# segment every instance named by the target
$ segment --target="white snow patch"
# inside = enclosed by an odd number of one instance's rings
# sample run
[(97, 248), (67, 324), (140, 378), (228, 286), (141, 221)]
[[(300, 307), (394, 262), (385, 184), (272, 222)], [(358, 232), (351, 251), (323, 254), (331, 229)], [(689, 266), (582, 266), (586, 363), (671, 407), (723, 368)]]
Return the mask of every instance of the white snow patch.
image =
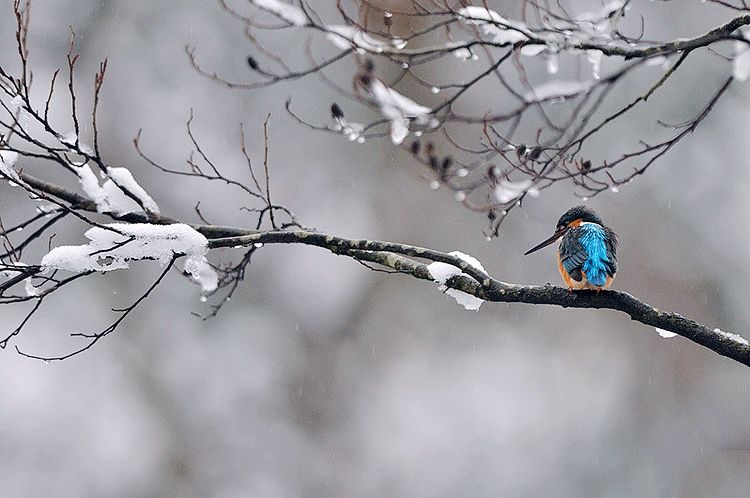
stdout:
[(592, 73), (594, 79), (599, 80), (601, 76), (601, 66), (603, 54), (600, 50), (587, 50), (586, 52), (588, 60), (592, 65)]
[(534, 87), (531, 91), (526, 93), (525, 98), (527, 102), (531, 102), (547, 100), (559, 98), (565, 98), (572, 97), (585, 92), (591, 89), (592, 85), (592, 81), (558, 80), (554, 80)]
[(452, 52), (455, 57), (464, 61), (466, 61), (471, 60), (473, 55), (472, 51), (468, 48), (464, 47), (456, 49)]
[(678, 334), (656, 327), (655, 328), (656, 332), (663, 338), (672, 338), (677, 336)]
[(409, 129), (409, 124), (407, 118), (400, 118), (392, 120), (391, 125), (391, 136), (393, 144), (401, 144), (405, 139), (408, 135)]
[(336, 117), (333, 129), (340, 132), (347, 137), (349, 141), (354, 141), (364, 137), (361, 136), (364, 131), (366, 125), (354, 122), (349, 122), (343, 117)]
[(49, 215), (57, 212), (61, 209), (60, 208), (54, 204), (48, 203), (49, 204), (44, 204), (36, 206), (36, 211), (41, 214), (45, 214)]
[[(391, 45), (388, 42), (379, 40), (375, 38), (355, 27), (344, 25), (331, 25), (326, 27), (328, 32), (327, 37), (333, 44), (342, 49), (347, 49), (354, 48), (377, 53), (381, 53), (387, 49), (391, 49)], [(397, 43), (395, 48), (403, 48), (404, 44), (402, 45)]]
[(449, 253), (449, 255), (457, 257), (461, 259), (470, 265), (479, 270), (485, 273), (487, 273), (481, 262), (472, 256), (458, 251), (453, 251)]
[(123, 167), (108, 168), (108, 173), (111, 178), (100, 185), (98, 178), (87, 163), (79, 164), (72, 163), (79, 177), (79, 182), (86, 197), (96, 204), (98, 213), (113, 213), (119, 216), (130, 213), (142, 211), (141, 207), (131, 198), (124, 194), (118, 185), (127, 189), (141, 201), (148, 212), (159, 214), (159, 207), (143, 188), (137, 183), (128, 169)]
[(0, 168), (7, 168), (12, 169), (19, 158), (19, 154), (17, 152), (8, 150), (2, 150), (0, 153)]
[(106, 199), (109, 206), (105, 212), (111, 212), (119, 216), (131, 213), (142, 211), (142, 208), (131, 198), (124, 194), (120, 188), (110, 179), (108, 179), (102, 184), (102, 188), (106, 195)]
[(625, 7), (627, 0), (615, 0), (608, 2), (603, 6), (601, 10), (595, 13), (591, 12), (586, 12), (578, 16), (577, 15), (577, 20), (594, 21), (598, 21), (608, 19), (615, 13)]
[(628, 10), (627, 0), (614, 0), (606, 3), (600, 11), (596, 12), (585, 12), (575, 18), (576, 19), (581, 30), (594, 37), (598, 38), (611, 39), (611, 33), (614, 29), (615, 25), (623, 14), (623, 7)]
[(512, 44), (529, 39), (527, 37), (528, 29), (523, 23), (506, 19), (496, 12), (488, 8), (476, 6), (471, 6), (460, 9), (457, 13), (462, 22), (480, 27), (483, 34), (491, 38), (493, 43), (502, 44)]
[(559, 58), (557, 52), (550, 52), (547, 57), (547, 70), (549, 74), (557, 74), (559, 70)]
[(158, 225), (148, 224), (131, 224), (116, 223), (106, 225), (106, 228), (93, 227), (84, 234), (91, 241), (85, 245), (56, 247), (42, 258), (41, 265), (45, 270), (64, 270), (78, 273), (86, 271), (107, 271), (128, 268), (130, 261), (148, 259), (158, 260), (163, 266), (176, 254), (186, 255), (185, 271), (201, 282), (211, 283), (206, 277), (200, 275), (206, 260), (205, 256), (208, 251), (208, 241), (202, 234), (185, 224)]
[(141, 186), (137, 183), (132, 174), (126, 167), (110, 167), (107, 171), (110, 178), (120, 187), (124, 188), (137, 197), (147, 212), (159, 214), (159, 208), (157, 204)]
[(82, 189), (87, 198), (95, 203), (99, 213), (111, 212), (108, 193), (99, 185), (98, 179), (87, 163), (79, 165), (73, 165), (76, 169)]
[(399, 93), (393, 89), (386, 86), (379, 80), (374, 79), (371, 81), (370, 88), (374, 99), (384, 117), (391, 121), (391, 138), (393, 143), (398, 145), (402, 143), (408, 134), (409, 130), (409, 118), (415, 119), (418, 123), (423, 124), (428, 122), (431, 109), (425, 106), (419, 104)]
[[(463, 274), (461, 269), (450, 264), (438, 262), (434, 262), (426, 266), (434, 281), (439, 284), (439, 290), (454, 298), (458, 304), (462, 305), (466, 310), (475, 311), (479, 310), (483, 300), (472, 295), (456, 289), (449, 288), (444, 284), (451, 278)], [(486, 273), (486, 271), (480, 262), (475, 258), (459, 251), (454, 251), (449, 254), (465, 261), (473, 267)], [(473, 278), (468, 275), (464, 275), (469, 278)]]
[(472, 295), (455, 289), (448, 289), (444, 291), (448, 295), (454, 298), (458, 304), (462, 305), (466, 310), (473, 311), (478, 311), (481, 305), (485, 301)]
[(0, 152), (0, 173), (9, 178), (10, 183), (12, 186), (16, 186), (21, 183), (23, 183), (14, 168), (15, 165), (20, 155), (14, 151), (4, 150)]
[(192, 274), (194, 279), (200, 284), (203, 293), (209, 293), (215, 291), (218, 287), (219, 277), (217, 273), (209, 263), (205, 259), (197, 265), (196, 271)]
[(395, 49), (399, 50), (403, 50), (407, 45), (409, 41), (399, 38), (393, 38), (392, 40), (391, 38), (391, 43)]
[(652, 67), (656, 66), (660, 67), (660, 69), (664, 70), (668, 70), (671, 65), (670, 59), (664, 56), (656, 56), (646, 60), (645, 65)]
[(669, 60), (666, 56), (659, 56), (651, 57), (645, 61), (646, 66), (662, 66), (662, 68), (666, 69), (668, 68)]
[(62, 136), (58, 136), (58, 139), (61, 143), (70, 147), (75, 147), (78, 143), (78, 149), (85, 154), (89, 155), (93, 155), (94, 153), (93, 149), (88, 145), (80, 142), (77, 135), (74, 130)]
[(520, 197), (525, 192), (534, 197), (538, 197), (539, 193), (538, 188), (534, 187), (532, 180), (527, 179), (519, 182), (513, 182), (505, 180), (500, 181), (495, 187), (494, 192), (495, 197), (499, 202), (504, 204), (512, 201)]
[(285, 21), (296, 26), (303, 26), (307, 24), (308, 20), (304, 12), (299, 7), (277, 0), (252, 0), (256, 6), (273, 14)]
[(24, 132), (28, 133), (29, 127), (29, 114), (26, 110), (24, 100), (20, 95), (16, 95), (11, 101), (9, 107), (16, 120), (20, 127)]
[(629, 9), (629, 6), (625, 7), (629, 0), (612, 0), (614, 1), (607, 2), (600, 13), (600, 17), (603, 19), (610, 18), (613, 16), (612, 15), (626, 7), (625, 11)]
[(77, 134), (74, 132), (76, 131), (72, 131), (68, 133), (59, 137), (60, 142), (67, 145), (74, 145), (77, 141)]
[(24, 280), (25, 284), (25, 291), (27, 295), (31, 297), (37, 296), (41, 293), (40, 292), (39, 288), (34, 286), (32, 282), (32, 279), (33, 278), (29, 277)]
[(723, 331), (716, 327), (713, 331), (719, 334), (724, 337), (742, 345), (749, 346), (750, 342), (748, 340), (737, 334)]
[(427, 268), (434, 281), (442, 285), (448, 280), (453, 277), (461, 274), (462, 270), (459, 268), (449, 264), (440, 262), (433, 262), (427, 266)]

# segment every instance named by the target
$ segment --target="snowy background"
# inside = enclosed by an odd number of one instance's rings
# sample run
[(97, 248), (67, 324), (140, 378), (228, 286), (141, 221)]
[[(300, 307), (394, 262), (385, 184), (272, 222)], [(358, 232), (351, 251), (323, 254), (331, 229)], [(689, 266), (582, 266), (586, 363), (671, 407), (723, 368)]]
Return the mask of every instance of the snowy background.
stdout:
[[(485, 304), (478, 313), (466, 311), (424, 281), (370, 272), (356, 263), (315, 248), (278, 246), (260, 249), (242, 288), (217, 319), (202, 321), (189, 312), (206, 312), (197, 287), (175, 274), (116, 332), (86, 354), (52, 365), (23, 358), (10, 348), (0, 352), (0, 478), (3, 496), (256, 496), (741, 496), (750, 486), (750, 370), (681, 338), (661, 339), (654, 330), (619, 314), (522, 305)], [(298, 112), (324, 122), (335, 93), (314, 79), (251, 92), (230, 91), (197, 75), (188, 65), (183, 46), (195, 45), (200, 61), (234, 79), (251, 78), (244, 61), (250, 52), (238, 24), (211, 1), (35, 0), (32, 14), (31, 61), (38, 86), (64, 61), (70, 25), (77, 31), (81, 88), (90, 85), (100, 58), (110, 58), (100, 123), (103, 154), (113, 165), (128, 166), (166, 214), (196, 222), (193, 206), (199, 200), (205, 217), (219, 224), (247, 225), (241, 192), (158, 175), (135, 156), (131, 139), (143, 127), (143, 147), (166, 165), (181, 167), (190, 149), (183, 125), (192, 107), (198, 137), (217, 163), (238, 177), (246, 173), (238, 143), (239, 123), (244, 121), (256, 164), (262, 160), (262, 120), (271, 112), (272, 197), (294, 210), (303, 223), (342, 236), (391, 240), (471, 254), (501, 280), (544, 284), (559, 281), (551, 249), (523, 259), (522, 253), (549, 234), (561, 213), (576, 202), (569, 189), (550, 189), (508, 218), (499, 239), (485, 242), (482, 218), (461, 208), (449, 192), (431, 190), (409, 157), (392, 147), (388, 139), (359, 144), (299, 127), (282, 109), (291, 94)], [(750, 311), (746, 298), (750, 170), (747, 166), (750, 87), (735, 84), (708, 120), (646, 175), (617, 193), (606, 193), (589, 202), (621, 236), (620, 271), (614, 287), (722, 330), (750, 334)], [(68, 332), (96, 330), (111, 321), (110, 309), (131, 302), (159, 272), (159, 265), (143, 262), (131, 270), (92, 279), (50, 303), (16, 341), (26, 352), (57, 355), (76, 347)], [(679, 121), (692, 116), (730, 70), (706, 53), (696, 58), (645, 117)], [(654, 38), (693, 36), (732, 14), (696, 1), (636, 2)], [(0, 59), (13, 61), (11, 1), (0, 0)], [(301, 63), (304, 37), (269, 37), (269, 47), (290, 62)], [(0, 197), (3, 221), (20, 218), (22, 195), (3, 186)], [(84, 226), (70, 220), (54, 243), (83, 243)], [(626, 124), (609, 135), (614, 149), (642, 130)], [(0, 316), (4, 329), (21, 319), (25, 310), (3, 306)], [(331, 73), (346, 85), (354, 69), (345, 63)], [(63, 124), (68, 105), (62, 100), (52, 116)], [(315, 0), (311, 4), (324, 10), (329, 3)], [(460, 70), (459, 60), (444, 70)]]

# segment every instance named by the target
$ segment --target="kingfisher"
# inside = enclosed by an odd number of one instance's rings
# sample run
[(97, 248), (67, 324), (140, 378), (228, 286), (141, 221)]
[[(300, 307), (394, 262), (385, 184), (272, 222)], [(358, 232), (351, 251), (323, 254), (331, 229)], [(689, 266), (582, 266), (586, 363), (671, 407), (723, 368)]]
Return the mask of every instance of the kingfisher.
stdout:
[(565, 284), (571, 292), (574, 289), (588, 289), (599, 290), (609, 288), (616, 274), (617, 268), (616, 250), (617, 246), (617, 237), (613, 230), (605, 226), (601, 218), (591, 209), (580, 204), (568, 210), (559, 220), (553, 235), (525, 253), (527, 255), (560, 240), (557, 258), (559, 271)]

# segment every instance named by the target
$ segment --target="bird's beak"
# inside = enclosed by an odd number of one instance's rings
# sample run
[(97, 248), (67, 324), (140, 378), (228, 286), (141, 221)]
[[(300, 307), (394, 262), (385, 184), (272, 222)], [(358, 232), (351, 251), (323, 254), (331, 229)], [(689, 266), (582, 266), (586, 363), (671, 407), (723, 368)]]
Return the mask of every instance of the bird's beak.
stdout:
[(567, 227), (562, 229), (558, 230), (549, 238), (527, 251), (524, 256), (532, 253), (547, 246), (552, 244), (558, 240), (564, 235), (567, 230)]

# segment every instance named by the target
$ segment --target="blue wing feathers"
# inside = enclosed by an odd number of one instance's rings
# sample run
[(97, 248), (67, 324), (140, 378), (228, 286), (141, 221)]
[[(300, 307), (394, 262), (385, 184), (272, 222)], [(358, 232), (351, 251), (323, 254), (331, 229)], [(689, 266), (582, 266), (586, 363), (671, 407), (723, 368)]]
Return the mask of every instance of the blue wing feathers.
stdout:
[(565, 269), (575, 280), (580, 281), (583, 273), (591, 284), (598, 286), (605, 286), (608, 276), (613, 276), (617, 270), (616, 257), (616, 237), (612, 231), (595, 223), (585, 223), (568, 231), (560, 246), (560, 253), (561, 261)]
[(572, 229), (562, 239), (559, 250), (561, 263), (566, 271), (573, 280), (580, 282), (583, 278), (582, 271), (582, 267), (587, 258), (587, 254), (585, 249), (580, 243), (578, 235), (578, 229)]
[(590, 283), (597, 286), (601, 286), (605, 285), (607, 276), (607, 263), (609, 263), (609, 259), (606, 241), (606, 234), (603, 228), (596, 224), (585, 224), (581, 226), (581, 235), (580, 240), (581, 244), (585, 249), (588, 256), (587, 260), (583, 263), (582, 270)]

